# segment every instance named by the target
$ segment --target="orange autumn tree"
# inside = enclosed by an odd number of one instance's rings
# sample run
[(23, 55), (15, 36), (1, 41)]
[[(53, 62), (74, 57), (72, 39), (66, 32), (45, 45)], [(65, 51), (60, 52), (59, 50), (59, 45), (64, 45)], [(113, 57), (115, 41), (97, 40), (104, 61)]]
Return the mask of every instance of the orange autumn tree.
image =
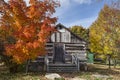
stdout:
[(25, 0), (10, 0), (7, 2), (6, 2), (3, 0), (2, 1), (2, 2), (0, 5), (0, 11), (1, 15), (0, 20), (0, 26), (2, 29), (7, 35), (6, 37), (11, 37), (11, 39), (14, 39), (14, 42), (9, 43), (8, 41), (5, 46), (6, 52), (5, 54), (8, 56), (12, 57), (12, 61), (17, 63), (20, 64), (26, 61), (27, 60), (31, 59), (35, 59), (36, 57), (40, 55), (44, 55), (45, 53), (45, 45), (47, 41), (48, 37), (49, 37), (51, 32), (54, 31), (54, 26), (56, 21), (56, 17), (52, 17), (52, 15), (55, 11), (55, 8), (59, 6), (59, 3), (53, 0), (29, 0), (29, 4), (26, 4)]

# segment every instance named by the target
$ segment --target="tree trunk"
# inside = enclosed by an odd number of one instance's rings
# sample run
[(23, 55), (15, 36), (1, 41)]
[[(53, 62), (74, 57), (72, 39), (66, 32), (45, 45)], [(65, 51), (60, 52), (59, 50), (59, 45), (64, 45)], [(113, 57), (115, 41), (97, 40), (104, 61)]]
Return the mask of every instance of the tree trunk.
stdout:
[(9, 67), (9, 69), (10, 73), (14, 73), (18, 72), (18, 65), (13, 65)]
[(116, 68), (116, 59), (114, 57), (114, 68)]
[(108, 61), (109, 69), (111, 69), (111, 55), (108, 55)]
[(29, 66), (30, 60), (27, 60), (26, 67), (26, 74), (28, 74)]

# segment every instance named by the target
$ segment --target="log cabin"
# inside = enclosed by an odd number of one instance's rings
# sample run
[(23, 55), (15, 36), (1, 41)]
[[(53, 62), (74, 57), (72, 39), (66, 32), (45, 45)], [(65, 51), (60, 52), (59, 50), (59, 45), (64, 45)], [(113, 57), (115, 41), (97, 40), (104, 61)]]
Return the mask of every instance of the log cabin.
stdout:
[[(87, 53), (86, 55), (86, 48), (87, 42), (83, 39), (78, 36), (72, 32), (67, 28), (63, 25), (59, 23), (60, 24), (57, 24), (55, 28), (56, 28), (57, 31), (51, 34), (50, 39), (49, 37), (49, 41), (46, 45), (47, 54), (43, 56), (38, 56), (38, 58), (37, 59), (33, 61), (29, 61), (28, 68), (29, 71), (38, 71), (55, 72), (75, 72), (80, 71), (80, 67), (82, 67), (82, 65), (87, 65), (86, 64), (87, 59), (86, 57)], [(83, 66), (85, 67), (87, 66)]]

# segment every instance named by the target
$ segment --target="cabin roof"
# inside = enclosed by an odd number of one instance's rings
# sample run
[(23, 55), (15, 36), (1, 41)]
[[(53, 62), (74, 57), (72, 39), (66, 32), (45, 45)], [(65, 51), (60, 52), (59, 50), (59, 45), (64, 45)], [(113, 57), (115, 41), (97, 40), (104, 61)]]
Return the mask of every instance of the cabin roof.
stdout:
[(85, 40), (74, 33), (69, 29), (62, 24), (60, 23), (58, 24), (57, 24), (55, 28), (57, 29), (57, 27), (62, 27), (66, 29), (68, 31), (74, 36), (78, 39), (83, 41), (86, 42), (88, 41), (85, 41)]

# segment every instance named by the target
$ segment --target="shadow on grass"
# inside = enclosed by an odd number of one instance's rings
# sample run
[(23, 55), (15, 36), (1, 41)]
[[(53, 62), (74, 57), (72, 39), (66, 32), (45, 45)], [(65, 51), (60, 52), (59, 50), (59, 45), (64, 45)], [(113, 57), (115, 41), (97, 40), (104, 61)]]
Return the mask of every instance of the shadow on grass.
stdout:
[(0, 67), (0, 80), (46, 80), (44, 79), (43, 78), (43, 77), (45, 73), (46, 72), (30, 72), (26, 74), (25, 72), (11, 73), (10, 74), (7, 68), (5, 69), (4, 69)]
[[(88, 71), (86, 72), (95, 73), (96, 73), (104, 75), (116, 75), (120, 74), (120, 68), (115, 68), (107, 69), (109, 68), (105, 65), (94, 65), (96, 66), (93, 65), (88, 67)], [(102, 66), (102, 67), (101, 68), (101, 66)]]
[(42, 77), (43, 79), (44, 73), (32, 73), (34, 72), (30, 73), (27, 74), (23, 72), (18, 73), (14, 73), (14, 74), (7, 72), (3, 72), (1, 73), (0, 71), (0, 80), (39, 80), (40, 79), (41, 80)]

